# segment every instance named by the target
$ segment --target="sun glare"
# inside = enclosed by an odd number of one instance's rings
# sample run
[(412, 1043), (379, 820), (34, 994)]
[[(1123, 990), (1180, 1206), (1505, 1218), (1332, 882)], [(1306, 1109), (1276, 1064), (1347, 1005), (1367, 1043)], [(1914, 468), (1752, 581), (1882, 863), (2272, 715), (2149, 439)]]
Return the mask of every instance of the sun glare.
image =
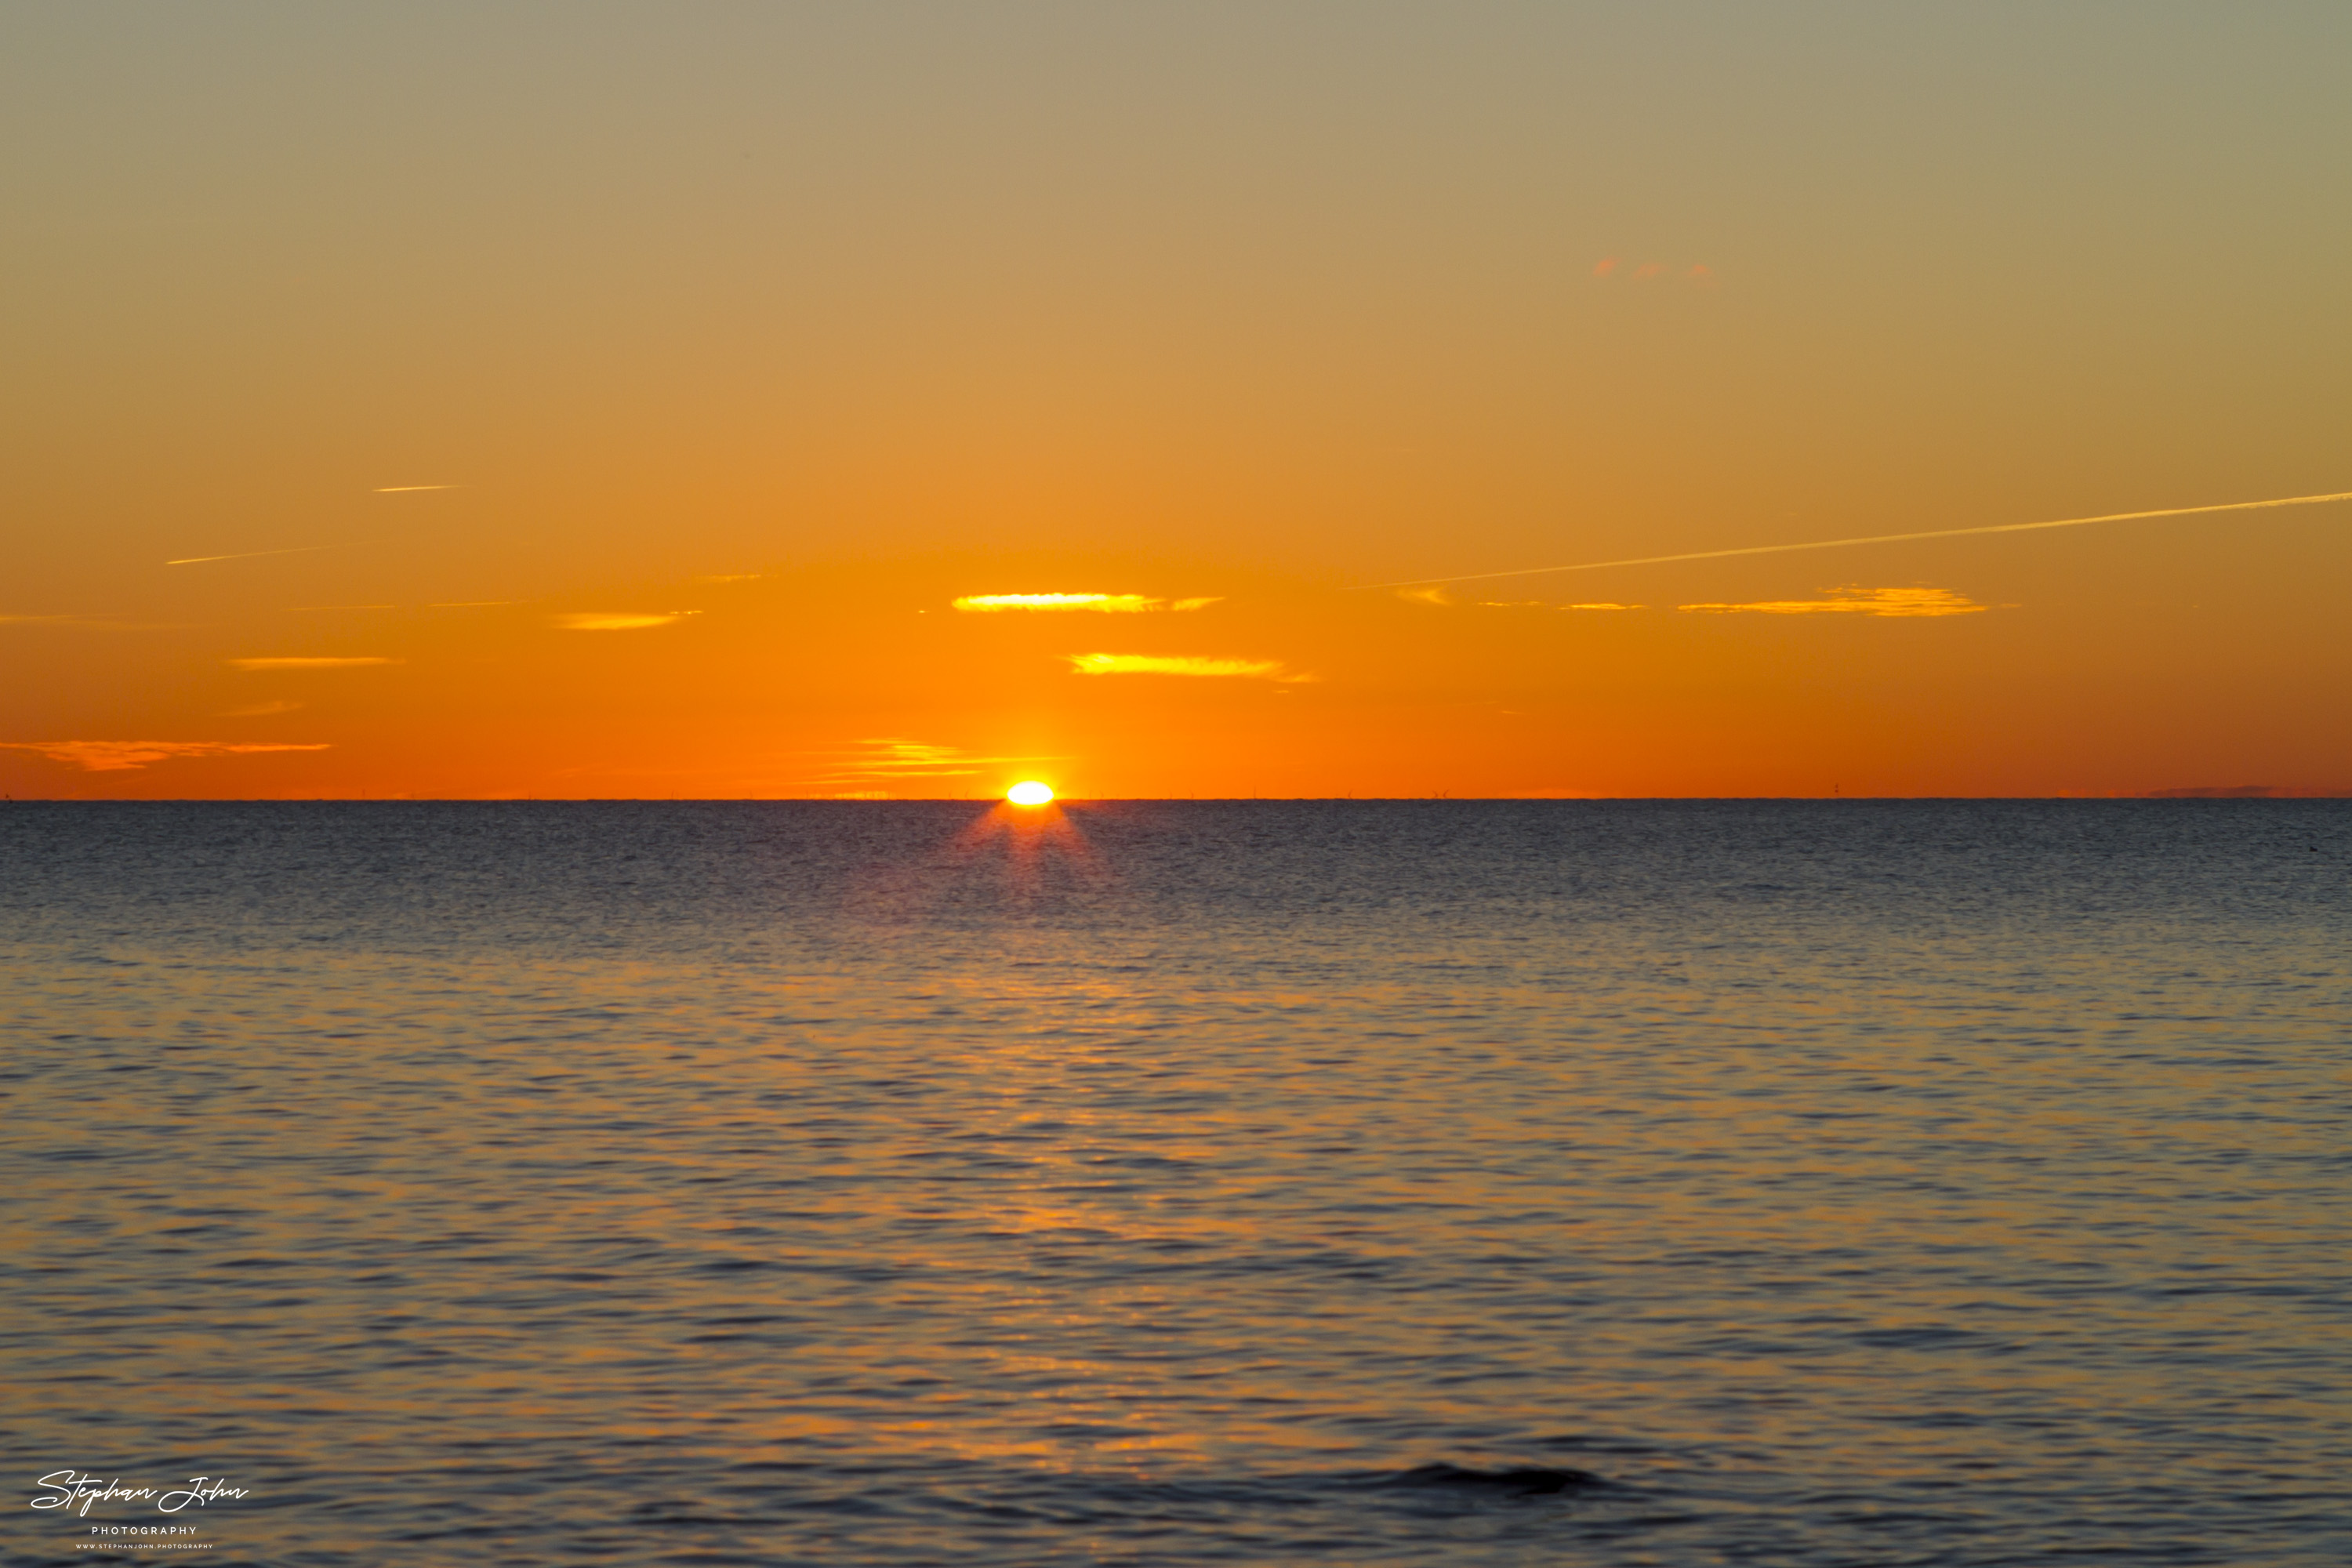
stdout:
[(1024, 781), (1014, 784), (1007, 792), (1006, 798), (1013, 804), (1023, 805), (1042, 805), (1054, 800), (1054, 791), (1043, 782)]

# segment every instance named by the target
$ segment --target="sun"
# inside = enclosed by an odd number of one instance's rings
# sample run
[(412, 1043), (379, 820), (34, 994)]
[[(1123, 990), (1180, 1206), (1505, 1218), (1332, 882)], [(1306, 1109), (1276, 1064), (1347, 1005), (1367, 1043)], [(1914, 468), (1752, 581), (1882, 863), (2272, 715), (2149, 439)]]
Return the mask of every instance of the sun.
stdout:
[(1023, 805), (1040, 805), (1050, 803), (1055, 797), (1054, 790), (1043, 782), (1024, 781), (1014, 784), (1007, 791), (1006, 798), (1013, 804)]

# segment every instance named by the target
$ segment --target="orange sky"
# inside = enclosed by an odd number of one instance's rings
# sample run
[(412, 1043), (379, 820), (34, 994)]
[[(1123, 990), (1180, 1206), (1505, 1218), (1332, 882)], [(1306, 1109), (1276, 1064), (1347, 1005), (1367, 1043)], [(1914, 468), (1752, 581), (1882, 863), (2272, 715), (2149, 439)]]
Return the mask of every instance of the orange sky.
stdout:
[[(96, 3), (0, 20), (0, 150), (12, 263), (1, 395), (0, 789), (21, 797), (973, 795), (1034, 774), (1073, 795), (2057, 795), (2212, 784), (2352, 785), (2349, 503), (1465, 582), (1431, 594), (1360, 586), (1551, 564), (2327, 493), (2351, 489), (2352, 216), (2336, 196), (2352, 115), (2335, 79), (2352, 16), (2330, 5), (2004, 6), (1433, 5), (216, 6), (167, 10)], [(1105, 595), (1094, 605), (959, 610), (960, 597)]]

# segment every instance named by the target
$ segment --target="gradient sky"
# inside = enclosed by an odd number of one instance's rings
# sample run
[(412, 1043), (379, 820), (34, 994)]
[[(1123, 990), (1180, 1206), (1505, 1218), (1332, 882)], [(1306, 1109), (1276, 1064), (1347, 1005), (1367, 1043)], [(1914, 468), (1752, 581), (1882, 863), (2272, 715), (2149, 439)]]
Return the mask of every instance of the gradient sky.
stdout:
[[(1036, 775), (1076, 795), (2054, 795), (2251, 784), (2352, 787), (2351, 503), (1371, 591), (1364, 588), (1512, 568), (2352, 490), (2351, 8), (2315, 4), (80, 4), (0, 8), (0, 182), (6, 260), (0, 422), (0, 789), (23, 796), (980, 795)], [(1091, 606), (955, 608), (959, 597), (1109, 595)]]

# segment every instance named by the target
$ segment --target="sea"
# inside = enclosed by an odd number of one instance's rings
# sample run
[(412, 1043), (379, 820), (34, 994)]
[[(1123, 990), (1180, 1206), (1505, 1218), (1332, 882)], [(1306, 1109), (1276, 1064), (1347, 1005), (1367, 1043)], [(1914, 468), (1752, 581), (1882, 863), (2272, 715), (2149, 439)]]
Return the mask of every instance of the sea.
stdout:
[(18, 803), (1, 807), (0, 1562), (403, 1564), (1541, 1564), (1939, 1568), (2328, 1564), (2352, 1557), (2352, 801), (1521, 801), (1062, 803)]

